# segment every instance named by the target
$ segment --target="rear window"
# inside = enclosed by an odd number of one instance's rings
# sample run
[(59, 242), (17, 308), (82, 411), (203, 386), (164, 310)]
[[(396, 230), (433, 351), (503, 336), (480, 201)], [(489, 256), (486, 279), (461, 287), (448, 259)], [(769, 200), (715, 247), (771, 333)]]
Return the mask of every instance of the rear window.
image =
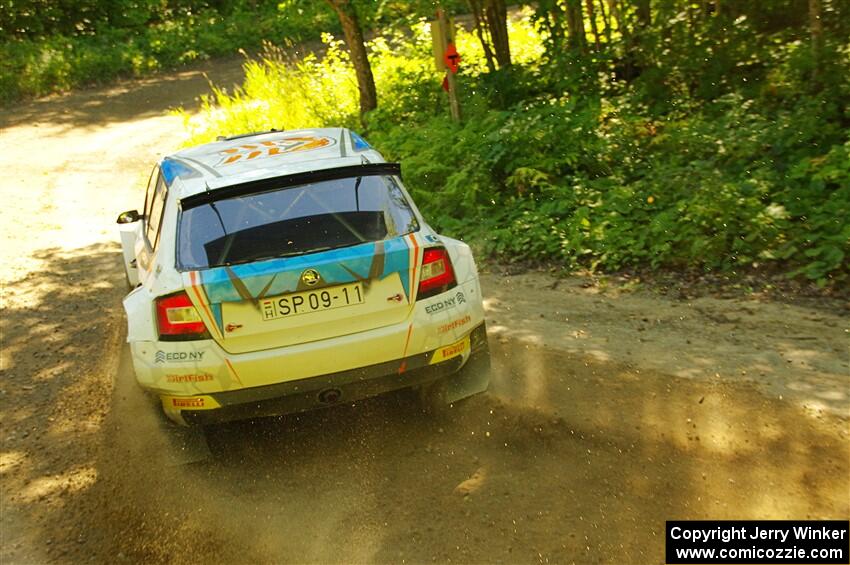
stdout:
[(310, 253), (396, 237), (418, 230), (418, 223), (395, 177), (374, 175), (324, 181), (255, 194), (234, 197), (200, 205), (181, 212), (178, 232), (178, 267), (184, 270), (193, 270)]

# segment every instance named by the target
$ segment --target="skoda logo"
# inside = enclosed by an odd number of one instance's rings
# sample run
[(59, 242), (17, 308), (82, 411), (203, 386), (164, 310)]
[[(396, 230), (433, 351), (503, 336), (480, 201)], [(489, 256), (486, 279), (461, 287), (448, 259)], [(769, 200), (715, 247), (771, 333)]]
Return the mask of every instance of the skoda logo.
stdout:
[(307, 269), (302, 273), (301, 278), (303, 283), (309, 286), (313, 286), (319, 282), (320, 278), (319, 273), (314, 269)]

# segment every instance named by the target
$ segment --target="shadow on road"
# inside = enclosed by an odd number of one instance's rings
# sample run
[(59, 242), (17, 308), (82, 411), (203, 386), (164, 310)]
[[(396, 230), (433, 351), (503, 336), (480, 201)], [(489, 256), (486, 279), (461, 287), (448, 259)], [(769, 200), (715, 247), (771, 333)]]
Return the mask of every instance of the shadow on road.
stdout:
[(45, 265), (43, 271), (4, 283), (0, 329), (2, 336), (2, 366), (0, 370), (0, 397), (2, 401), (2, 450), (0, 456), (3, 508), (3, 546), (0, 562), (42, 561), (46, 555), (18, 554), (18, 550), (35, 547), (47, 551), (60, 539), (75, 540), (87, 530), (85, 523), (64, 519), (85, 493), (99, 480), (99, 446), (112, 392), (115, 351), (121, 326), (120, 303), (124, 283), (119, 250), (116, 245), (97, 245), (70, 251), (53, 248), (37, 252), (34, 257)]
[(151, 78), (124, 80), (112, 86), (78, 90), (62, 95), (55, 95), (0, 109), (0, 130), (4, 128), (35, 123), (61, 125), (67, 129), (91, 126), (103, 127), (115, 122), (133, 121), (145, 118), (161, 116), (171, 108), (193, 105), (198, 97), (210, 92), (209, 83), (230, 88), (235, 84), (241, 84), (244, 75), (242, 69), (243, 57), (230, 57), (202, 63), (191, 68), (177, 71), (165, 71)]

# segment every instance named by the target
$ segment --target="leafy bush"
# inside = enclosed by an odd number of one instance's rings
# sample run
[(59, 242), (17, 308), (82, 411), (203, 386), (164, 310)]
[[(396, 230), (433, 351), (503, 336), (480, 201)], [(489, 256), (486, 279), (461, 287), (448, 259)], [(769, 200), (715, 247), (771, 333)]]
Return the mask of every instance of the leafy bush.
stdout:
[(327, 34), (324, 39), (327, 48), (323, 59), (311, 54), (298, 61), (289, 61), (280, 49), (267, 45), (262, 59), (248, 61), (245, 65), (245, 80), (242, 87), (231, 94), (221, 89), (214, 89), (212, 94), (203, 98), (200, 112), (197, 117), (181, 111), (193, 143), (213, 141), (217, 136), (272, 129), (293, 129), (299, 127), (319, 127), (325, 124), (340, 126), (357, 124), (357, 86), (347, 51), (341, 50), (341, 42)]

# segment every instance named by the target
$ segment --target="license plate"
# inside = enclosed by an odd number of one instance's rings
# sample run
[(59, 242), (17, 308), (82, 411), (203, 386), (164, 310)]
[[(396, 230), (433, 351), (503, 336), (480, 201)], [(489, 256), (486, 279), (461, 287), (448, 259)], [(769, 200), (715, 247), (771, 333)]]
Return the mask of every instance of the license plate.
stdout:
[(363, 303), (363, 291), (361, 282), (343, 285), (303, 292), (283, 295), (262, 300), (260, 304), (263, 320), (266, 321), (359, 304)]

